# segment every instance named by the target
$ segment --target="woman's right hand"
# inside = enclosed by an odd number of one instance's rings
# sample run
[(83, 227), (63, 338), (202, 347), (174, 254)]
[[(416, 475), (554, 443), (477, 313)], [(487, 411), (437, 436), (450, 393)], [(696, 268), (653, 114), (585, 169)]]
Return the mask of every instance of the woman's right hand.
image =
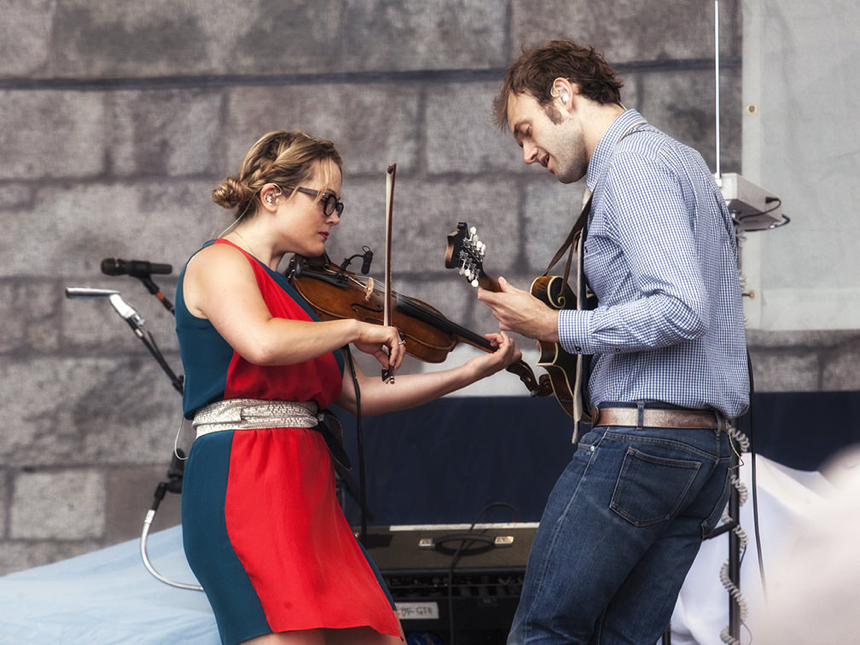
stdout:
[[(398, 370), (405, 354), (405, 343), (396, 327), (379, 325), (356, 321), (359, 326), (358, 335), (352, 344), (360, 351), (373, 356), (377, 359), (383, 368)], [(385, 348), (389, 348), (386, 354)]]

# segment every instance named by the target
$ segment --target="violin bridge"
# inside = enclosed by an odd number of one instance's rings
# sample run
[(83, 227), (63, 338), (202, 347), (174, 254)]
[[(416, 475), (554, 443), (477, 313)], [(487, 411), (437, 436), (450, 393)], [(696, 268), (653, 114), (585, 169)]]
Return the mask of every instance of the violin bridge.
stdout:
[(365, 288), (365, 301), (369, 302), (373, 294), (374, 290), (374, 280), (370, 276), (367, 280)]

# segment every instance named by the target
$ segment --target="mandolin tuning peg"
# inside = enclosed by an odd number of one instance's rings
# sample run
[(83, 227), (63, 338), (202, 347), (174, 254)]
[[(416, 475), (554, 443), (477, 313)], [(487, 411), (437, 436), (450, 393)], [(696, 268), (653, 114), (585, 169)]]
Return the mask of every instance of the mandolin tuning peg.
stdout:
[(476, 227), (472, 226), (469, 230), (470, 237), (475, 237), (476, 233)]
[(479, 282), (477, 279), (473, 279), (470, 284), (471, 284), (472, 287), (476, 288), (479, 286)]

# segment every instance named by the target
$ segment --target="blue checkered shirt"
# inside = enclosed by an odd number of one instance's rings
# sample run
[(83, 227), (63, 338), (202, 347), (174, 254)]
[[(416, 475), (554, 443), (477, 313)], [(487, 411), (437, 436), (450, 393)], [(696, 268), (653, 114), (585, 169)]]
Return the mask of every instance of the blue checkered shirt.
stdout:
[(701, 155), (647, 124), (631, 127), (643, 117), (634, 110), (627, 110), (614, 121), (599, 143), (589, 163), (586, 181), (594, 194), (583, 253), (585, 275), (600, 304), (592, 311), (561, 310), (559, 328), (561, 346), (570, 353), (593, 354), (587, 393), (592, 407), (604, 402), (658, 401), (688, 408), (717, 410), (729, 417), (739, 417), (748, 407), (747, 359), (734, 230), (723, 197)]

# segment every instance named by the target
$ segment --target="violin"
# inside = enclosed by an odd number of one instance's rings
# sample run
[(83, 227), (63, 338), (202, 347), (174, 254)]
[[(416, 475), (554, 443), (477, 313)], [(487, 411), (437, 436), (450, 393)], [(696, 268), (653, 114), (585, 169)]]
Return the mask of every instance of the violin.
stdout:
[[(384, 289), (378, 288), (372, 278), (360, 279), (353, 273), (331, 262), (327, 254), (315, 258), (293, 255), (285, 272), (290, 284), (306, 301), (321, 320), (352, 319), (375, 324), (382, 324), (384, 319)], [(487, 339), (447, 319), (441, 312), (424, 302), (392, 291), (391, 324), (398, 328), (407, 354), (422, 362), (442, 363), (458, 343), (464, 343), (490, 353), (497, 350)], [(539, 383), (529, 365), (520, 360), (505, 368), (518, 376), (533, 396), (544, 396), (551, 393), (546, 386)]]

